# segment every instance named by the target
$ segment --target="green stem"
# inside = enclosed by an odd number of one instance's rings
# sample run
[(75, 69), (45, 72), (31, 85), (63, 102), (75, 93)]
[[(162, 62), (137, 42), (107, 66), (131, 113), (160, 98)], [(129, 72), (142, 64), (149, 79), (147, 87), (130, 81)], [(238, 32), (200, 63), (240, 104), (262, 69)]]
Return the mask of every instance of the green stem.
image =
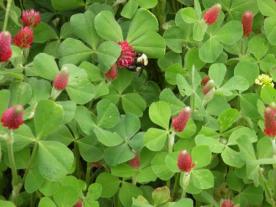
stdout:
[(158, 18), (160, 26), (160, 30), (162, 31), (163, 30), (163, 26), (166, 21), (166, 0), (159, 0), (158, 3), (158, 4), (155, 9), (157, 18)]
[(78, 149), (77, 144), (78, 143), (74, 142), (74, 147), (73, 151), (75, 156), (76, 162), (76, 176), (79, 178), (81, 178), (81, 170), (80, 161), (80, 157)]
[(267, 181), (263, 174), (263, 172), (258, 173), (260, 174), (260, 177), (262, 181), (264, 189), (268, 198), (266, 199), (270, 200), (270, 201), (272, 205), (272, 207), (276, 207), (276, 203), (273, 197), (273, 193), (269, 186), (268, 187)]
[(193, 64), (192, 71), (192, 88), (193, 92), (190, 98), (190, 105), (192, 109), (192, 112), (194, 112), (195, 108), (195, 97), (196, 93), (195, 80), (195, 67)]
[(168, 143), (168, 152), (171, 153), (173, 152), (173, 150), (175, 139), (175, 132), (174, 131), (169, 134)]
[(9, 15), (11, 7), (12, 1), (13, 0), (7, 0), (7, 3), (5, 17), (3, 27), (3, 29), (1, 30), (6, 31), (8, 23)]
[[(273, 152), (272, 157), (274, 159), (276, 159), (276, 138), (275, 136), (272, 140), (272, 148)], [(276, 169), (276, 164), (275, 165), (274, 163), (273, 168)]]
[[(173, 130), (168, 136), (168, 153), (172, 153), (173, 152), (173, 148), (175, 140), (175, 133)], [(170, 190), (171, 183), (170, 182), (170, 178), (167, 182), (167, 186)]]
[(90, 173), (92, 170), (91, 171), (91, 167), (90, 163), (87, 162), (86, 171), (86, 177), (85, 175), (86, 184), (89, 185), (90, 181)]
[(176, 196), (177, 192), (178, 185), (180, 177), (180, 175), (178, 172), (177, 175), (176, 175), (173, 189), (172, 195), (172, 199), (174, 200)]
[(14, 151), (13, 147), (14, 141), (13, 135), (11, 130), (9, 130), (8, 135), (6, 142), (7, 143), (8, 159), (11, 166), (12, 180), (12, 189), (13, 187), (12, 194), (12, 201), (14, 201), (17, 196), (18, 188), (17, 183), (18, 185), (18, 176), (17, 172), (15, 159), (14, 155)]
[(184, 173), (182, 181), (182, 193), (181, 198), (185, 198), (186, 196), (186, 192), (188, 185), (189, 187), (190, 177), (190, 173)]
[(36, 142), (32, 151), (30, 160), (29, 161), (23, 177), (22, 182), (24, 184), (26, 177), (30, 169), (35, 158), (36, 153), (38, 149), (38, 145)]

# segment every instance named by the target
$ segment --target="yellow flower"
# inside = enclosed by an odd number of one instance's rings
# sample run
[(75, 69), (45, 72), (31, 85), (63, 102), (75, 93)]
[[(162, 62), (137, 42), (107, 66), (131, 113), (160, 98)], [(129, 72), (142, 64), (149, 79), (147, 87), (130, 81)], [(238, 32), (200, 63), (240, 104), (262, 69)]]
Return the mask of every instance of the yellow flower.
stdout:
[(273, 87), (274, 87), (274, 85), (273, 81), (271, 77), (265, 74), (260, 74), (262, 75), (259, 75), (255, 81), (256, 84), (258, 85), (265, 86), (269, 85)]

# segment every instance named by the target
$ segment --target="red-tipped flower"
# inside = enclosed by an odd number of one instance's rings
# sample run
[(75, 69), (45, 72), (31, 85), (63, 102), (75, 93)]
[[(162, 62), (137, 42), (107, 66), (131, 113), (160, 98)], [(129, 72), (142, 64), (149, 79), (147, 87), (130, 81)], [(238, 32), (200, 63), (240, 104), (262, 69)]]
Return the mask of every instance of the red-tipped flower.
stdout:
[(222, 202), (221, 207), (234, 207), (234, 206), (233, 202), (229, 199), (227, 199)]
[(82, 200), (80, 200), (73, 206), (76, 207), (83, 207), (83, 203)]
[(243, 32), (244, 37), (248, 37), (252, 31), (253, 21), (253, 13), (251, 11), (247, 11), (243, 14), (242, 18)]
[(221, 5), (219, 4), (217, 4), (215, 5), (210, 8), (205, 12), (203, 18), (204, 16), (204, 21), (209, 25), (211, 25), (215, 23), (216, 22), (221, 10)]
[(69, 79), (69, 75), (67, 71), (60, 71), (56, 76), (53, 82), (53, 87), (57, 90), (63, 90), (67, 87)]
[(24, 112), (23, 106), (19, 105), (15, 105), (7, 109), (2, 115), (1, 120), (3, 127), (6, 127), (10, 129), (16, 129), (20, 127), (24, 122), (23, 117), (23, 110)]
[(135, 155), (135, 157), (131, 160), (129, 161), (129, 165), (134, 168), (136, 168), (136, 169), (140, 167), (140, 159), (139, 155)]
[(274, 107), (268, 106), (270, 107), (266, 107), (264, 114), (264, 125), (265, 125), (264, 129), (264, 133), (266, 136), (275, 137), (276, 135), (276, 107)]
[(22, 12), (21, 20), (25, 27), (26, 26), (31, 27), (35, 27), (39, 24), (41, 20), (40, 13), (34, 10), (35, 9), (29, 9), (31, 10), (26, 10)]
[(5, 62), (9, 60), (12, 55), (11, 42), (11, 34), (8, 32), (0, 32), (0, 62)]
[(31, 28), (29, 27), (24, 27), (19, 30), (19, 31), (15, 36), (13, 40), (14, 44), (21, 48), (30, 48), (32, 43), (33, 43), (33, 32)]
[(215, 85), (213, 80), (210, 80), (203, 86), (202, 91), (204, 95), (208, 94), (213, 88), (214, 90), (214, 87)]
[(183, 131), (186, 126), (187, 123), (191, 115), (191, 108), (189, 107), (185, 107), (179, 114), (172, 119), (172, 125), (173, 129), (177, 132), (179, 132)]
[(180, 171), (188, 173), (192, 170), (195, 165), (192, 160), (192, 158), (190, 154), (185, 150), (182, 151), (181, 150), (178, 156), (178, 160), (177, 164)]
[(211, 78), (207, 75), (203, 77), (201, 81), (201, 85), (204, 86), (207, 84), (210, 79)]
[(109, 80), (113, 80), (117, 78), (117, 73), (118, 75), (117, 68), (117, 64), (113, 64), (110, 70), (108, 70), (105, 74), (105, 78)]
[(117, 62), (119, 67), (124, 67), (126, 68), (133, 65), (135, 63), (136, 53), (132, 46), (126, 41), (121, 41), (123, 42), (119, 42), (120, 48), (121, 46), (121, 54)]

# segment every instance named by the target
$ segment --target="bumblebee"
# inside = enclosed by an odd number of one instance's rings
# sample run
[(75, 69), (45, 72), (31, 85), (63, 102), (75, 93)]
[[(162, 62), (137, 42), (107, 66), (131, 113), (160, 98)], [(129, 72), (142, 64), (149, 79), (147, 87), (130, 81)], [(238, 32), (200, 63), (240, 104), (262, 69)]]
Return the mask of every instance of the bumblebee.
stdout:
[(148, 65), (148, 58), (146, 54), (142, 53), (137, 53), (135, 60), (135, 62), (131, 67), (130, 65), (127, 69), (130, 71), (135, 72), (140, 72), (141, 74), (143, 67), (144, 67)]

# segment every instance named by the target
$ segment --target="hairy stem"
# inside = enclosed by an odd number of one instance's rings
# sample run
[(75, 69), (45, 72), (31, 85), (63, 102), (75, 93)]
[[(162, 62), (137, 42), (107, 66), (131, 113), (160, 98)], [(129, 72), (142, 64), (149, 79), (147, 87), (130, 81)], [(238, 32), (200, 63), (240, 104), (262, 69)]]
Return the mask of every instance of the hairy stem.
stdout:
[(12, 1), (13, 0), (7, 0), (7, 3), (5, 17), (3, 27), (3, 29), (1, 30), (6, 31), (8, 23), (9, 15), (11, 7)]
[(8, 135), (6, 142), (7, 143), (8, 159), (10, 164), (12, 176), (12, 188), (13, 188), (12, 192), (12, 196), (11, 198), (13, 202), (17, 196), (18, 190), (18, 185), (17, 187), (18, 181), (18, 176), (17, 172), (15, 159), (14, 155), (14, 151), (13, 147), (14, 141), (13, 135), (11, 130), (9, 130)]

